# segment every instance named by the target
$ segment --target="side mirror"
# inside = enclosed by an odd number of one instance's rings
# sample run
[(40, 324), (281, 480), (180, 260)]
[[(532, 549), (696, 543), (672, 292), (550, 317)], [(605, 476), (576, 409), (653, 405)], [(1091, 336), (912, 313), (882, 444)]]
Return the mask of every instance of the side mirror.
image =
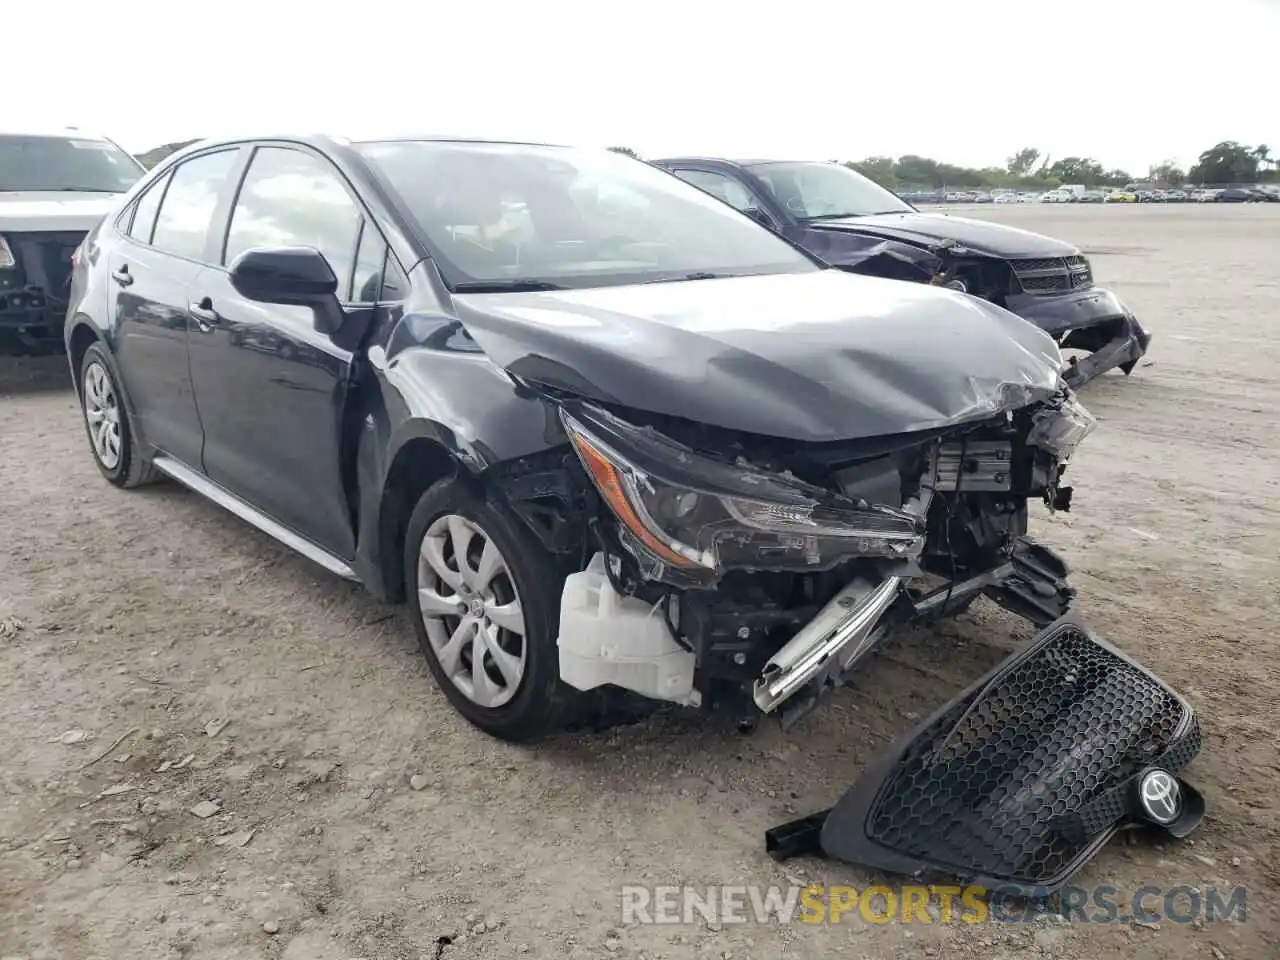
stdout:
[(342, 314), (337, 298), (338, 280), (326, 258), (316, 249), (308, 247), (282, 247), (278, 248), (254, 248), (241, 253), (229, 267), (229, 276), (232, 286), (245, 298), (257, 302), (312, 307), (315, 313), (316, 328), (331, 334), (341, 322)]
[(772, 230), (774, 227), (772, 222), (768, 215), (761, 209), (757, 207), (749, 207), (744, 210), (745, 214), (762, 225)]

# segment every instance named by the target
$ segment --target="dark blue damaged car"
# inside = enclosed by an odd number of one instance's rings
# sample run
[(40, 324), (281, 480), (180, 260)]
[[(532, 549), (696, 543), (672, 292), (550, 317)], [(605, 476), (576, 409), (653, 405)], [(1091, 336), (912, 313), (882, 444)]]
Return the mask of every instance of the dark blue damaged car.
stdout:
[(1062, 349), (1088, 351), (1090, 355), (1069, 365), (1064, 376), (1075, 387), (1115, 367), (1129, 375), (1146, 351), (1152, 336), (1115, 294), (1094, 285), (1090, 264), (1080, 250), (1065, 242), (1002, 224), (922, 211), (855, 171), (836, 163), (685, 157), (657, 160), (652, 163), (722, 199), (833, 265), (857, 273), (943, 285), (989, 300), (1015, 313), (1049, 333)]

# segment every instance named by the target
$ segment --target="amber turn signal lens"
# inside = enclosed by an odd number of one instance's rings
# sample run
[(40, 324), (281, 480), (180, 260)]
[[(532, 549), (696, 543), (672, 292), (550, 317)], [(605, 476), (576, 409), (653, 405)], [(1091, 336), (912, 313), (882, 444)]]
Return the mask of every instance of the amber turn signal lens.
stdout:
[(673, 565), (686, 568), (698, 566), (695, 562), (674, 551), (651, 533), (637, 515), (626, 496), (621, 480), (613, 463), (584, 437), (576, 432), (571, 432), (570, 436), (599, 491), (615, 514), (631, 533), (659, 558)]

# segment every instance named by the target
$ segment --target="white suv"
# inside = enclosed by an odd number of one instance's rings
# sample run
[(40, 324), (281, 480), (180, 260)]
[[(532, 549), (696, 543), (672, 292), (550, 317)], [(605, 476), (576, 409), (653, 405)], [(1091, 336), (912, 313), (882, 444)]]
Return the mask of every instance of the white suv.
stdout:
[(146, 172), (139, 162), (109, 139), (68, 127), (37, 131), (0, 129), (0, 353), (16, 347), (23, 352), (61, 348), (72, 255), (87, 232), (102, 219), (116, 197), (126, 191)]

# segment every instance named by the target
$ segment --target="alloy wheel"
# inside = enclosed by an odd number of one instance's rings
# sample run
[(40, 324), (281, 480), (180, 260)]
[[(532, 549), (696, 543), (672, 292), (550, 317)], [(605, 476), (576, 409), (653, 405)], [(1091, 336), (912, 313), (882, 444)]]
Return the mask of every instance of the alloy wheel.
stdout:
[(527, 659), (526, 628), (520, 597), (505, 558), (490, 536), (474, 521), (448, 513), (432, 522), (422, 540), (418, 562), (418, 605), (429, 642), (443, 672), (467, 698), (483, 708), (498, 708), (508, 703), (515, 696), (525, 672)]
[(121, 412), (116, 391), (110, 374), (102, 363), (93, 360), (85, 369), (83, 388), (83, 409), (95, 455), (106, 470), (114, 470), (119, 464), (121, 456)]

